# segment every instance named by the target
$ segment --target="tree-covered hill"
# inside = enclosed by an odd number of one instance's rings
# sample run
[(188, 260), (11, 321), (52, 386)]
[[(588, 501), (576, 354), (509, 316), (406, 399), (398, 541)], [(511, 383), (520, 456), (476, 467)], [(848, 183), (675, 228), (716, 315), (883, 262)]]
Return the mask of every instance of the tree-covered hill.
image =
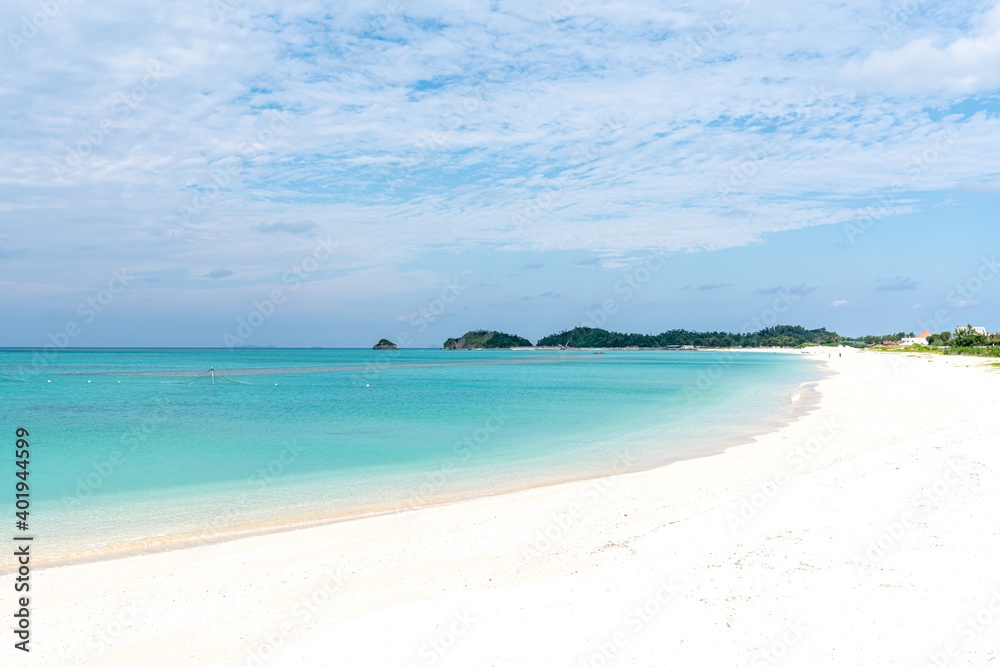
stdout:
[(519, 336), (495, 331), (478, 330), (468, 332), (459, 338), (448, 338), (443, 345), (443, 349), (501, 349), (513, 347), (528, 347), (532, 346), (530, 341)]
[(800, 326), (778, 325), (754, 333), (740, 334), (721, 332), (696, 332), (684, 330), (670, 330), (657, 335), (613, 332), (602, 329), (580, 327), (547, 336), (538, 341), (537, 346), (561, 346), (577, 348), (590, 347), (642, 347), (647, 348), (681, 346), (712, 347), (757, 347), (772, 346), (793, 347), (807, 343), (818, 344), (835, 343), (842, 339), (836, 333), (828, 332), (825, 328), (808, 330)]

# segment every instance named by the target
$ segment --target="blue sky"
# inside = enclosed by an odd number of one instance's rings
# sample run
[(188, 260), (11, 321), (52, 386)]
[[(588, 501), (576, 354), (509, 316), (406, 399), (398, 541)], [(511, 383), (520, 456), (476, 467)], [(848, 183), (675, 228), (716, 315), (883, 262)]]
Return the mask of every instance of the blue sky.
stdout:
[(654, 3), (565, 0), (546, 3), (265, 2), (224, 0), (215, 3), (67, 2), (8, 2), (1, 8), (0, 233), (0, 346), (194, 345), (367, 346), (383, 336), (429, 347), (471, 328), (496, 328), (534, 338), (579, 324), (653, 333), (673, 328), (738, 331), (758, 322), (823, 326), (850, 335), (977, 325), (1000, 330), (995, 259), (1000, 239), (1000, 3), (844, 2), (808, 4), (760, 0)]

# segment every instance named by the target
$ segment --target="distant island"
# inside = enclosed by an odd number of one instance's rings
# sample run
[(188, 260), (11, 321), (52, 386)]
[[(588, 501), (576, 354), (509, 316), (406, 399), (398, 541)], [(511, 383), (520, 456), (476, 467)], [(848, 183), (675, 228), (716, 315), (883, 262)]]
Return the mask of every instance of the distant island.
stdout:
[(844, 346), (885, 350), (907, 349), (940, 354), (958, 354), (1000, 357), (1000, 333), (988, 334), (985, 328), (969, 326), (957, 328), (954, 333), (946, 331), (938, 334), (923, 333), (918, 337), (911, 333), (902, 332), (882, 335), (871, 335), (850, 339), (824, 328), (808, 329), (801, 326), (777, 325), (751, 333), (699, 332), (676, 329), (657, 334), (620, 333), (597, 328), (581, 326), (543, 337), (534, 345), (523, 337), (496, 331), (477, 330), (468, 332), (459, 338), (448, 338), (442, 349), (456, 350), (467, 349), (508, 349), (512, 348), (561, 349), (605, 348), (620, 349), (760, 348), (764, 347), (803, 348), (813, 346)]
[(581, 326), (543, 337), (534, 345), (523, 337), (496, 331), (477, 330), (468, 332), (459, 338), (448, 338), (442, 349), (506, 349), (516, 347), (609, 348), (656, 348), (660, 349), (693, 348), (784, 347), (800, 347), (812, 345), (845, 345), (865, 347), (914, 336), (905, 332), (849, 339), (824, 328), (808, 329), (801, 326), (778, 325), (747, 333), (713, 332), (699, 332), (677, 329), (655, 334), (623, 333)]
[(518, 336), (496, 331), (477, 330), (467, 332), (459, 338), (450, 338), (445, 341), (442, 349), (505, 349), (515, 347), (532, 347), (532, 343), (526, 339)]
[(397, 350), (399, 349), (397, 345), (388, 339), (382, 338), (374, 345), (372, 349), (377, 350)]
[(755, 333), (697, 332), (679, 329), (667, 331), (657, 335), (613, 332), (598, 328), (578, 327), (541, 338), (536, 345), (540, 347), (597, 348), (622, 348), (627, 347), (650, 348), (703, 347), (794, 347), (805, 344), (823, 345), (840, 342), (841, 337), (825, 328), (808, 330), (800, 326), (781, 326), (768, 327)]

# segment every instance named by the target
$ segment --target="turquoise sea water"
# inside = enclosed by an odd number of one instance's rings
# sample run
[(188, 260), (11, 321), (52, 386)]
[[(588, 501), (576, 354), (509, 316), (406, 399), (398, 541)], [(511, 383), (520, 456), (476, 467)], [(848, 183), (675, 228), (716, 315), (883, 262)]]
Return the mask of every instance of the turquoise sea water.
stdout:
[[(716, 451), (790, 416), (794, 398), (822, 373), (815, 363), (790, 355), (756, 353), (633, 351), (584, 352), (399, 350), (61, 350), (48, 356), (32, 350), (0, 350), (0, 374), (0, 384), (3, 430), (13, 452), (16, 427), (31, 431), (32, 531), (46, 557), (60, 559), (390, 509), (609, 473), (624, 461), (637, 470)], [(215, 379), (203, 372), (217, 368)]]

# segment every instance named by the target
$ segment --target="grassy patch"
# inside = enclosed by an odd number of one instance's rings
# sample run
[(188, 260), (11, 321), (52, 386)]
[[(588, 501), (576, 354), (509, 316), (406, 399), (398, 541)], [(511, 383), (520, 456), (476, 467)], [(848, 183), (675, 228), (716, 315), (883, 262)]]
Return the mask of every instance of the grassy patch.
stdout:
[(945, 351), (945, 354), (952, 355), (987, 357), (1000, 357), (1000, 348), (994, 347), (989, 347), (987, 348), (955, 348)]

